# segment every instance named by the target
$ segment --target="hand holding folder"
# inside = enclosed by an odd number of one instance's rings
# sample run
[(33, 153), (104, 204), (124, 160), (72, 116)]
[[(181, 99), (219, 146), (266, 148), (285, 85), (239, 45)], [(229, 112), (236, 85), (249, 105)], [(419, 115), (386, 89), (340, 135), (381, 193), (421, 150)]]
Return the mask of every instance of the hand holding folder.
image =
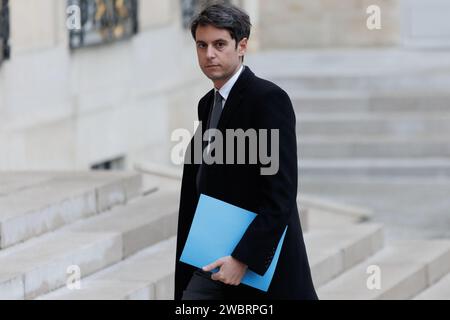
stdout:
[[(248, 227), (256, 216), (253, 212), (246, 210), (225, 202), (202, 194), (200, 197), (198, 205), (184, 249), (181, 256), (180, 261), (194, 266), (200, 268), (226, 256), (230, 256), (234, 249), (241, 239)], [(267, 291), (271, 282), (278, 260), (287, 229), (287, 226), (280, 240), (271, 264), (263, 277), (250, 270), (247, 271), (242, 280), (242, 283), (264, 291)]]

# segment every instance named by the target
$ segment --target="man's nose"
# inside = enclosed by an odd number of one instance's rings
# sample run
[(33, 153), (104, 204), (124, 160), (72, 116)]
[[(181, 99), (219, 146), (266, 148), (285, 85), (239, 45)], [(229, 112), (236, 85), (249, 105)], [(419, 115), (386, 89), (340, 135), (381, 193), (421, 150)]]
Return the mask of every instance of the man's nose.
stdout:
[(211, 59), (215, 57), (215, 51), (213, 46), (208, 46), (207, 49), (207, 53), (206, 51), (207, 58)]

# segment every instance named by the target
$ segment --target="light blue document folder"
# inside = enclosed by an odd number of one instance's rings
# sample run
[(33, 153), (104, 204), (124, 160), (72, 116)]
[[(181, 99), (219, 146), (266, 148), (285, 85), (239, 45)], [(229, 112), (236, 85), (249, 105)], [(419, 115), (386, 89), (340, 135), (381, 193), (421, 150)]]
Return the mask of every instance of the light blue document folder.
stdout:
[[(201, 268), (225, 256), (230, 256), (244, 234), (250, 224), (257, 215), (252, 212), (202, 194), (200, 198), (190, 231), (183, 251), (180, 260), (181, 261), (196, 267)], [(248, 269), (241, 282), (249, 286), (259, 289), (263, 291), (267, 291), (271, 282), (278, 260), (287, 229), (286, 227), (277, 248), (270, 266), (264, 276), (261, 276)]]

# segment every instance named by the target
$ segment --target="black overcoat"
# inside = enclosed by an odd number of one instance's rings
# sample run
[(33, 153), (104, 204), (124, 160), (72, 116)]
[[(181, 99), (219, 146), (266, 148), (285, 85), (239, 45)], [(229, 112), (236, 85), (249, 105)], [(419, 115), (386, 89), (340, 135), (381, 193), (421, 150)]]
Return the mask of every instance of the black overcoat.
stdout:
[[(227, 99), (217, 128), (223, 133), (223, 145), (226, 146), (226, 129), (241, 129), (246, 133), (249, 128), (258, 133), (262, 129), (278, 129), (279, 153), (279, 165), (276, 174), (262, 176), (260, 168), (269, 168), (271, 164), (263, 163), (259, 156), (256, 163), (250, 163), (248, 143), (247, 146), (245, 164), (238, 164), (235, 151), (234, 164), (227, 160), (225, 148), (223, 158), (225, 163), (203, 164), (202, 174), (206, 175), (197, 191), (196, 178), (199, 164), (194, 163), (195, 146), (193, 137), (186, 153), (182, 182), (178, 221), (175, 284), (175, 299), (179, 300), (193, 273), (195, 268), (183, 263), (179, 259), (189, 232), (198, 201), (200, 193), (219, 199), (258, 214), (231, 255), (248, 265), (249, 269), (261, 275), (265, 273), (272, 260), (277, 245), (286, 226), (288, 226), (287, 232), (273, 279), (267, 293), (242, 284), (238, 286), (226, 286), (227, 297), (231, 299), (318, 299), (313, 284), (302, 232), (296, 200), (297, 196), (298, 167), (297, 162), (296, 118), (290, 98), (281, 88), (269, 81), (259, 78), (246, 66), (233, 87)], [(210, 90), (198, 103), (198, 116), (202, 124), (195, 134), (203, 134), (214, 102), (214, 90)], [(272, 154), (271, 145), (275, 138), (267, 131), (268, 150), (262, 154)], [(259, 140), (263, 135), (257, 135)]]

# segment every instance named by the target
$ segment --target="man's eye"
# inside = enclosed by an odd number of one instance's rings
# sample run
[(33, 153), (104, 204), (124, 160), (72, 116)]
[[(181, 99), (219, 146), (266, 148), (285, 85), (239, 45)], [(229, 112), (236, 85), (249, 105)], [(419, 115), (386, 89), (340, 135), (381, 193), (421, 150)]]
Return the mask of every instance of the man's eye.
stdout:
[(205, 48), (205, 45), (200, 43), (196, 45), (198, 46), (196, 47), (201, 48)]
[(226, 45), (223, 43), (217, 43), (216, 47), (217, 46), (218, 48), (222, 48)]

